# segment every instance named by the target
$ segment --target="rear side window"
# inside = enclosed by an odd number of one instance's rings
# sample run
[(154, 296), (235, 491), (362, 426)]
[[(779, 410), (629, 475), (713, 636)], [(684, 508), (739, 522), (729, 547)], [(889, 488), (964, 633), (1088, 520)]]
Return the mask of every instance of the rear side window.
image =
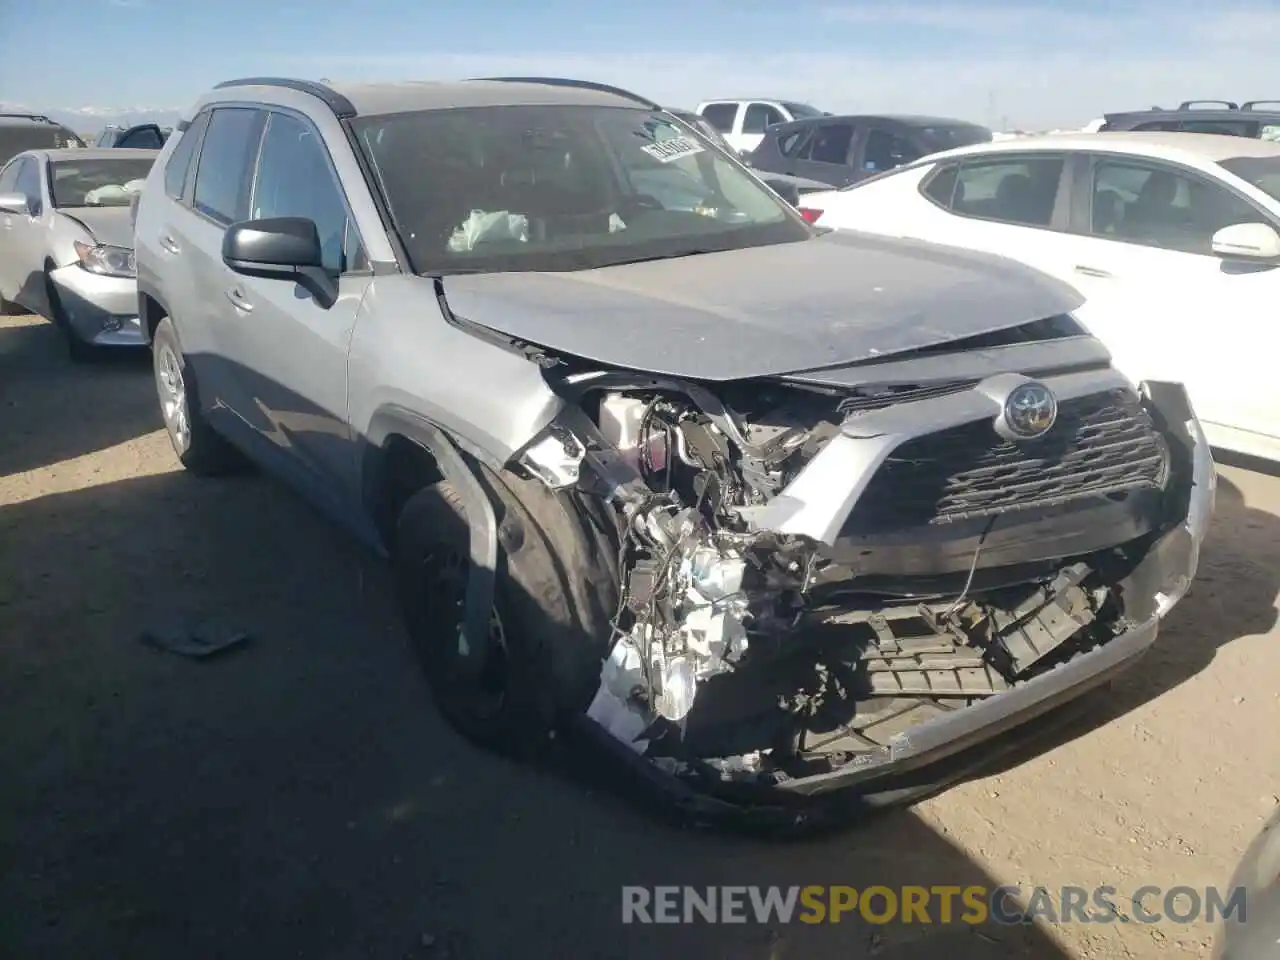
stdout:
[(194, 118), (186, 131), (179, 134), (179, 139), (175, 148), (168, 158), (164, 173), (165, 187), (166, 194), (171, 198), (179, 201), (183, 199), (195, 150), (209, 117), (209, 111), (203, 111)]
[(954, 164), (942, 168), (936, 171), (923, 186), (923, 192), (930, 199), (943, 208), (950, 210), (958, 177), (959, 166)]
[(198, 161), (193, 201), (195, 209), (220, 224), (227, 225), (246, 218), (249, 200), (249, 185), (264, 118), (263, 112), (249, 108), (219, 108), (214, 110), (209, 122)]
[(735, 103), (717, 103), (707, 105), (703, 110), (701, 115), (714, 127), (722, 133), (732, 133), (739, 105)]
[[(1003, 157), (992, 160), (976, 160), (941, 170), (926, 184), (924, 194), (957, 215), (1028, 226), (1048, 227), (1051, 222), (1065, 159), (1059, 155), (1041, 155), (1029, 157)], [(949, 194), (949, 202), (941, 199)]]
[(818, 127), (801, 153), (801, 159), (807, 159), (816, 162), (841, 165), (847, 165), (855, 128), (850, 124), (829, 124)]

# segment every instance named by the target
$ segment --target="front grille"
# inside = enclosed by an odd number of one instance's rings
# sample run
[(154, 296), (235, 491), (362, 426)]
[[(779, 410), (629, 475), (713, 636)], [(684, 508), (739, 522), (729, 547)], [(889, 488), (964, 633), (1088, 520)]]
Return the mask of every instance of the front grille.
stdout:
[(993, 516), (1011, 511), (1047, 506), (1078, 498), (1164, 487), (1169, 449), (1136, 396), (1128, 391), (1118, 390), (1062, 401), (1055, 425), (1044, 438), (1018, 443), (1001, 439), (988, 419), (910, 440), (898, 448), (872, 479), (850, 518), (849, 528), (864, 532)]

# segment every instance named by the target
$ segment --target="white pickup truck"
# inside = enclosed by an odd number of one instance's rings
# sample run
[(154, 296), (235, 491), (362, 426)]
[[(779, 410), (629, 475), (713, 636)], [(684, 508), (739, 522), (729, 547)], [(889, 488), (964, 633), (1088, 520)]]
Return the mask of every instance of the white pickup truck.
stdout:
[(808, 104), (793, 101), (769, 99), (721, 99), (701, 102), (695, 111), (719, 131), (730, 146), (741, 153), (749, 152), (758, 146), (767, 127), (809, 117), (823, 116), (824, 112)]

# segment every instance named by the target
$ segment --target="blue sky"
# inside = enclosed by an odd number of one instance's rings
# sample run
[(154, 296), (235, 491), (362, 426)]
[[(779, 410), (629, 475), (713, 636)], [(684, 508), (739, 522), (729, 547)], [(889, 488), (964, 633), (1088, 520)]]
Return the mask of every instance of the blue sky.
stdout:
[(704, 97), (750, 95), (805, 99), (827, 110), (887, 110), (939, 113), (1008, 126), (1079, 125), (1103, 112), (1195, 98), (1257, 99), (1280, 96), (1273, 60), (1280, 43), (1280, 0), (1227, 0), (1215, 5), (1183, 0), (1055, 0), (877, 0), (649, 0), (608, 4), (586, 0), (485, 0), (424, 4), (395, 0), (213, 0), (85, 0), (69, 5), (40, 0), (0, 0), (22, 29), (23, 45), (8, 45), (0, 67), (0, 98), (39, 109), (99, 106), (181, 108), (218, 80), (261, 73), (341, 80), (459, 77), (498, 73), (573, 76), (620, 84), (674, 106), (691, 106)]

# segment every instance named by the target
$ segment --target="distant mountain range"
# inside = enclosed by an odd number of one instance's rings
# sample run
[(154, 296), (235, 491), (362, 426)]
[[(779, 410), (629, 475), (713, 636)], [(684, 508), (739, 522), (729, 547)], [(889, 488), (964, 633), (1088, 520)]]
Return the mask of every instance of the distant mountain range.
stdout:
[(154, 122), (162, 126), (173, 126), (180, 120), (181, 112), (176, 108), (134, 106), (121, 108), (88, 106), (69, 108), (56, 108), (0, 101), (0, 113), (28, 113), (45, 115), (80, 134), (95, 135), (109, 124), (129, 126), (139, 123)]

